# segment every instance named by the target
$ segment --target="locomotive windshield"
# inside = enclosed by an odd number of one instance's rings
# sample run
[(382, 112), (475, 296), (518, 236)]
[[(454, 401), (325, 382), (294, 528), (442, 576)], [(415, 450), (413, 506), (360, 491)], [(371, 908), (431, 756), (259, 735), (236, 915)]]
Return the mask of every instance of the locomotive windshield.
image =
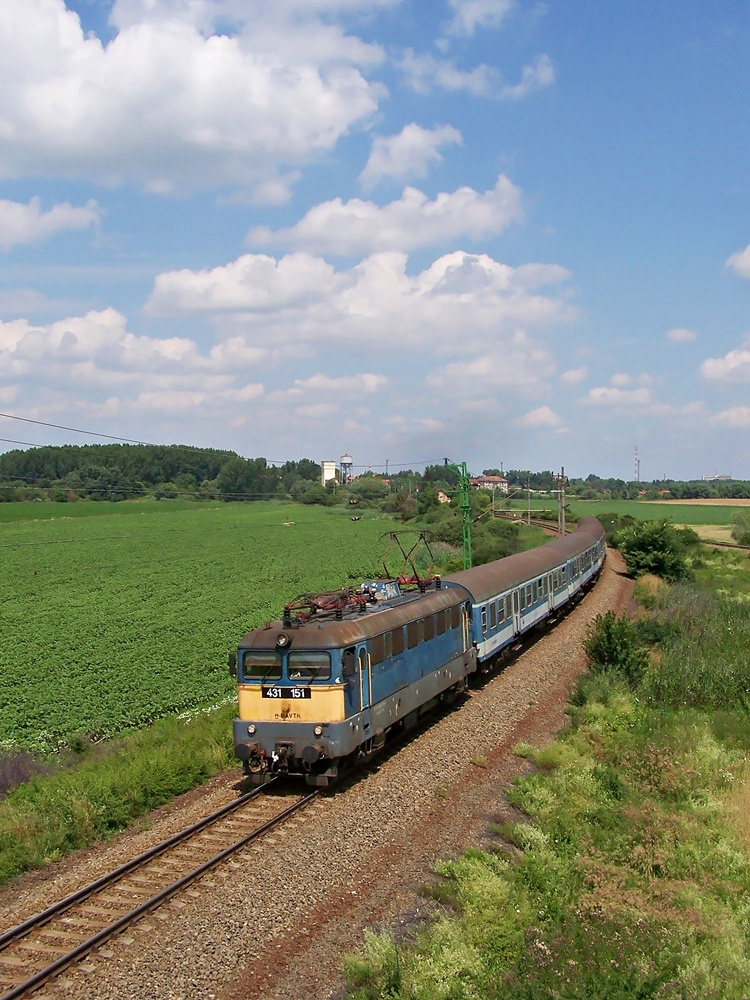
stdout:
[(242, 672), (244, 680), (251, 679), (275, 681), (281, 679), (282, 673), (281, 654), (273, 650), (251, 650), (245, 652), (242, 661)]
[(326, 651), (290, 651), (288, 658), (288, 675), (290, 680), (326, 680), (331, 678), (331, 665), (330, 654)]

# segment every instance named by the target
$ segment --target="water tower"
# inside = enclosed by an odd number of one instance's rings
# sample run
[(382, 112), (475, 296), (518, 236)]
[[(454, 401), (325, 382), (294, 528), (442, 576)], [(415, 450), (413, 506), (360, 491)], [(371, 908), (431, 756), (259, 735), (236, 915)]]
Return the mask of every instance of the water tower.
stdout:
[(352, 456), (345, 454), (341, 456), (340, 461), (341, 478), (343, 485), (348, 483), (352, 480), (353, 461)]

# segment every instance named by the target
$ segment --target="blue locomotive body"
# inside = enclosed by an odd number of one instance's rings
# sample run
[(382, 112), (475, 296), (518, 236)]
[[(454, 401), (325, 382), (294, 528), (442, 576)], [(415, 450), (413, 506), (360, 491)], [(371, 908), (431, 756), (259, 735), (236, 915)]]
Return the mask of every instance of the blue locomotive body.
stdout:
[(247, 634), (239, 645), (236, 664), (240, 713), (234, 724), (235, 751), (252, 783), (263, 783), (278, 773), (303, 774), (310, 784), (325, 785), (338, 774), (341, 762), (381, 749), (389, 732), (412, 725), (435, 704), (462, 691), (472, 673), (495, 665), (522, 633), (543, 622), (583, 592), (600, 570), (605, 556), (604, 532), (597, 520), (589, 517), (569, 536), (533, 550), (448, 576), (424, 593), (401, 594), (396, 584), (366, 588), (355, 603), (332, 616), (311, 614), (308, 618), (274, 622)]

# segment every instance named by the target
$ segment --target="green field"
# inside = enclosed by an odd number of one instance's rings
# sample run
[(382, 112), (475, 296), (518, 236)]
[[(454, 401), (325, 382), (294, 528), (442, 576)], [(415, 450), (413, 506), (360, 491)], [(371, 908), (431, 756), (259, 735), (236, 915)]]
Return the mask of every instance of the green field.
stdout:
[[(150, 503), (86, 504), (0, 504), (0, 554), (3, 570), (0, 580), (0, 747), (47, 751), (60, 745), (73, 733), (105, 737), (146, 724), (166, 714), (217, 703), (234, 695), (227, 669), (227, 655), (245, 631), (279, 615), (284, 603), (304, 591), (330, 589), (378, 574), (386, 542), (380, 536), (395, 526), (389, 519), (366, 516), (354, 523), (345, 511), (287, 504), (184, 504), (154, 501)], [(32, 512), (34, 520), (15, 516)]]
[(738, 510), (747, 509), (741, 506), (690, 504), (676, 502), (662, 503), (652, 503), (636, 500), (600, 501), (572, 500), (569, 507), (579, 516), (593, 516), (600, 517), (605, 514), (629, 515), (639, 520), (657, 520), (669, 519), (673, 524), (692, 525), (731, 525), (733, 516)]
[[(668, 518), (673, 524), (689, 525), (731, 525), (734, 514), (739, 510), (748, 508), (739, 504), (735, 506), (725, 505), (691, 504), (677, 502), (657, 503), (639, 500), (578, 500), (574, 498), (568, 500), (566, 507), (578, 517), (590, 516), (601, 517), (607, 514), (613, 514), (618, 516), (629, 515), (639, 520), (651, 520), (660, 521)], [(557, 512), (557, 500), (541, 495), (534, 495), (531, 501), (532, 517), (541, 510)], [(525, 512), (527, 508), (526, 500), (511, 500), (511, 509)]]

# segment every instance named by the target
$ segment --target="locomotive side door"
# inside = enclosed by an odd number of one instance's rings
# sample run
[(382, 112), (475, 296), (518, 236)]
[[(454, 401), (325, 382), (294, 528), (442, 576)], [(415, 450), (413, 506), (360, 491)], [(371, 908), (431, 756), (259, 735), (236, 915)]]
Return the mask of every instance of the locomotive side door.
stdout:
[(361, 709), (364, 710), (370, 707), (372, 698), (371, 681), (371, 663), (370, 656), (365, 647), (361, 647), (358, 652), (358, 658), (357, 662), (358, 670), (361, 705)]

